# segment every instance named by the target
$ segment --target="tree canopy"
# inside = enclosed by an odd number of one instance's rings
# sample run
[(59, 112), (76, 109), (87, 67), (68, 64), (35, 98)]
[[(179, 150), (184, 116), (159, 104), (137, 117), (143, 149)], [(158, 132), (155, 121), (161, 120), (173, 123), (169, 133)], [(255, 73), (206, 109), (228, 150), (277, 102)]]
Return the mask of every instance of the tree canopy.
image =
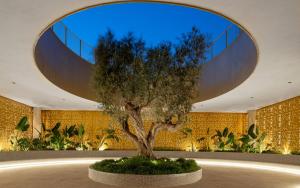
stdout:
[[(139, 154), (150, 156), (153, 154), (146, 154), (142, 151), (140, 151), (140, 147), (145, 147), (147, 151), (152, 149), (155, 135), (157, 131), (163, 128), (173, 129), (182, 124), (186, 121), (186, 115), (191, 109), (193, 101), (199, 93), (198, 85), (198, 81), (201, 71), (201, 65), (205, 59), (204, 55), (208, 44), (206, 37), (197, 28), (193, 28), (190, 32), (183, 34), (178, 39), (176, 44), (166, 41), (154, 46), (148, 47), (142, 39), (136, 37), (131, 33), (118, 40), (111, 31), (99, 37), (98, 45), (95, 50), (95, 64), (94, 68), (93, 81), (97, 94), (99, 102), (103, 104), (104, 110), (117, 119), (126, 134), (135, 142), (139, 149)], [(153, 122), (151, 127), (148, 133), (145, 132), (142, 116), (143, 111), (149, 113)], [(128, 119), (133, 118), (133, 124), (134, 132), (130, 131), (128, 127)]]

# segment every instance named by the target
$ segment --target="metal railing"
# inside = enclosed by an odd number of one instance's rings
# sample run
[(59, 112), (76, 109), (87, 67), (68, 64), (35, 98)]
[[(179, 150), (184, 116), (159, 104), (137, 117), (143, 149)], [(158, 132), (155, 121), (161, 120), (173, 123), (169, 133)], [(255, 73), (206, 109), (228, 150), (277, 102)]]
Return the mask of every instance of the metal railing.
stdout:
[(63, 44), (64, 44), (76, 54), (85, 60), (93, 64), (95, 63), (94, 56), (94, 47), (81, 39), (74, 33), (64, 24), (61, 22), (56, 22), (52, 27), (52, 29), (53, 31)]
[(207, 62), (211, 60), (215, 57), (222, 53), (223, 51), (224, 50), (230, 46), (238, 37), (240, 35), (241, 29), (237, 26), (233, 24), (231, 25), (230, 25), (220, 34), (213, 40), (208, 48), (207, 47), (205, 58), (206, 56), (205, 62)]
[[(56, 35), (60, 40), (63, 43), (76, 54), (85, 60), (93, 64), (95, 63), (94, 54), (94, 47), (81, 39), (67, 27), (64, 23), (60, 22), (56, 22), (51, 28)], [(211, 60), (215, 57), (219, 55), (222, 51), (228, 47), (236, 40), (239, 35), (241, 31), (239, 27), (233, 24), (228, 27), (219, 35), (213, 40), (208, 48), (207, 48), (205, 56), (206, 57), (204, 63), (205, 63)]]

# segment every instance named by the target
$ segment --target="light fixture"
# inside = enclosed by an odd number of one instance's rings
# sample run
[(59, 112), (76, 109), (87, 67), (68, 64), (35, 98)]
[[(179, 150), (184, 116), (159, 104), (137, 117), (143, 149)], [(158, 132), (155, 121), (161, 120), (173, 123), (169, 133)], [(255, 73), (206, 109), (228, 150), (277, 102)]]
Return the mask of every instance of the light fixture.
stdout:
[(290, 81), (287, 83), (291, 84), (293, 82)]
[(106, 144), (103, 144), (99, 149), (99, 151), (103, 151), (109, 148), (108, 147)]
[[(300, 176), (300, 166), (296, 166), (270, 163), (259, 162), (241, 161), (228, 160), (208, 159), (195, 159), (198, 164), (204, 166), (215, 166), (235, 168), (253, 169), (255, 170), (270, 171), (280, 173), (292, 174), (295, 175)], [(65, 159), (48, 159), (36, 160), (18, 161), (0, 162), (0, 171), (7, 170), (11, 170), (23, 168), (43, 167), (46, 166), (70, 165), (73, 164), (91, 164), (97, 161), (103, 160), (105, 158), (83, 158), (79, 159), (73, 158), (69, 158)], [(107, 158), (116, 159), (116, 157), (104, 157)]]

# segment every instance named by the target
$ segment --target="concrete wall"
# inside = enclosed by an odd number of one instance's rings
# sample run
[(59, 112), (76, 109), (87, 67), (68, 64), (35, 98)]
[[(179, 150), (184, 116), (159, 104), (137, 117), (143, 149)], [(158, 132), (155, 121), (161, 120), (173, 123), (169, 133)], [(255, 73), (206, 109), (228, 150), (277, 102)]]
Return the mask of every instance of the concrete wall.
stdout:
[[(96, 101), (96, 96), (91, 83), (91, 76), (93, 65), (87, 62), (68, 49), (55, 35), (52, 30), (48, 30), (40, 38), (35, 49), (35, 59), (38, 67), (45, 77), (59, 87), (71, 93), (81, 97)], [(256, 48), (250, 37), (244, 32), (242, 30), (240, 36), (226, 49), (219, 55), (209, 62), (204, 65), (199, 85), (201, 89), (200, 97), (194, 101), (196, 102), (203, 101), (220, 95), (229, 91), (239, 85), (251, 75), (257, 63), (257, 53)]]
[(74, 53), (61, 42), (53, 32), (53, 31), (49, 29), (43, 35), (39, 40), (37, 45), (35, 49), (35, 60), (38, 67), (45, 77), (54, 84), (63, 89), (71, 93), (84, 98), (89, 99), (96, 100), (95, 93), (90, 84), (90, 76), (92, 73), (92, 65), (81, 58)]

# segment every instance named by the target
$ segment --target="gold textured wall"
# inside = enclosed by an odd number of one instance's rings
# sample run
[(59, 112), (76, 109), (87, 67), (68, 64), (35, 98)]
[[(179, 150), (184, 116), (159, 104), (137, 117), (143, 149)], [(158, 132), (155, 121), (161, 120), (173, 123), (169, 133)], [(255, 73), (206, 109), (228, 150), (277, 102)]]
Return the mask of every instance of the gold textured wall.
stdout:
[(260, 109), (256, 111), (256, 123), (259, 128), (263, 131), (267, 133), (268, 137), (268, 141), (272, 144), (275, 149), (279, 151), (285, 152), (285, 150), (296, 151), (300, 150), (300, 96), (294, 98), (283, 101)]
[[(110, 123), (117, 128), (118, 128), (116, 124), (112, 122), (110, 117), (103, 112), (95, 111), (42, 111), (42, 122), (44, 122), (47, 128), (53, 127), (56, 122), (61, 122), (63, 127), (67, 125), (80, 124), (84, 124), (88, 138), (92, 141), (96, 141), (96, 135), (101, 134), (101, 130), (108, 127)], [(247, 115), (243, 113), (190, 113), (189, 118), (189, 123), (185, 126), (193, 129), (193, 135), (194, 139), (201, 137), (206, 135), (207, 128), (210, 128), (210, 135), (214, 134), (216, 129), (223, 129), (228, 126), (230, 130), (237, 134), (242, 134), (244, 130), (247, 125)], [(188, 140), (182, 139), (182, 135), (178, 132), (161, 131), (157, 136), (155, 143), (155, 147), (173, 148), (180, 149), (186, 149), (186, 147), (190, 145)], [(126, 138), (120, 130), (117, 130), (118, 136), (119, 134), (122, 140), (118, 143), (110, 143), (109, 146), (110, 149), (135, 149), (134, 145), (128, 140)], [(145, 124), (146, 130), (149, 126), (150, 122), (146, 121)]]
[(32, 107), (23, 104), (4, 97), (0, 96), (0, 146), (0, 150), (7, 150), (10, 148), (10, 144), (9, 139), (10, 135), (13, 134), (16, 125), (19, 121), (21, 117), (26, 116), (28, 117), (30, 126), (28, 133), (28, 136), (32, 136), (32, 121), (33, 111)]

